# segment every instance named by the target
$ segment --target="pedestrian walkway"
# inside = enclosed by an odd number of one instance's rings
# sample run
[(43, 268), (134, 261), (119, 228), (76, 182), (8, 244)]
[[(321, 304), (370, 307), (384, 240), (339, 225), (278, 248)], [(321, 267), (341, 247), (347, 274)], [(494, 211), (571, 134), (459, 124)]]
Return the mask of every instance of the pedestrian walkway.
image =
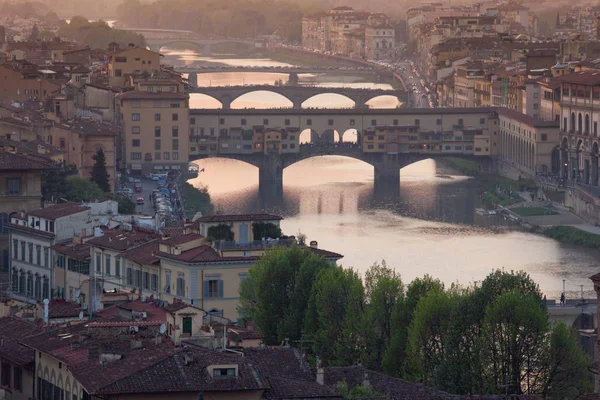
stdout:
[(585, 231), (589, 233), (600, 235), (600, 226), (596, 226), (588, 224), (573, 224), (575, 225), (570, 225), (568, 226), (574, 227), (583, 231)]

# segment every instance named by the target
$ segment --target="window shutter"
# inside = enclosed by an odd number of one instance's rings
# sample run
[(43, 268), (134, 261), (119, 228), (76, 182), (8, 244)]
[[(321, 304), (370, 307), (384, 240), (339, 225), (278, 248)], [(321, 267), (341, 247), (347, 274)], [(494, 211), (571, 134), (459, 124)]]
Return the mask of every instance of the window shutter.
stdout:
[(209, 281), (205, 280), (203, 283), (203, 298), (207, 298), (209, 294)]
[(219, 279), (218, 282), (218, 297), (222, 298), (223, 296), (224, 298), (223, 283), (224, 283), (223, 280)]

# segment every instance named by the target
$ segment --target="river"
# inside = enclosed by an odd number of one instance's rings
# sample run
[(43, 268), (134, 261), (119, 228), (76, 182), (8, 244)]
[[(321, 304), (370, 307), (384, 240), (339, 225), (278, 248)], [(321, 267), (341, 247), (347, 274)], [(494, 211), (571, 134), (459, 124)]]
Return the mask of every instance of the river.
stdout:
[[(559, 299), (564, 279), (568, 298), (580, 298), (582, 284), (585, 297), (595, 297), (592, 284), (588, 277), (600, 271), (600, 252), (568, 245), (537, 235), (518, 231), (497, 217), (483, 217), (476, 214), (478, 182), (474, 179), (458, 176), (429, 160), (413, 164), (401, 170), (400, 193), (382, 195), (374, 191), (372, 167), (363, 162), (342, 157), (326, 156), (305, 160), (284, 169), (282, 199), (263, 198), (258, 189), (258, 169), (241, 162), (224, 159), (208, 159), (196, 161), (205, 171), (191, 181), (196, 187), (206, 186), (218, 211), (232, 213), (271, 212), (283, 215), (282, 228), (287, 235), (303, 233), (311, 240), (318, 240), (318, 247), (344, 254), (340, 264), (364, 272), (370, 265), (383, 259), (401, 273), (405, 283), (427, 274), (441, 279), (447, 286), (455, 282), (465, 285), (478, 283), (494, 269), (521, 270), (529, 273), (549, 299)], [(199, 74), (199, 84), (259, 84), (283, 79), (280, 74), (240, 73)], [(269, 93), (255, 93), (233, 103), (232, 107), (285, 107), (285, 102)], [(375, 82), (365, 81), (366, 77), (356, 77), (360, 82), (349, 82), (347, 77), (326, 74), (303, 79), (319, 79), (319, 84), (336, 85), (381, 85)], [(167, 62), (185, 62), (212, 61), (192, 53), (166, 50)], [(193, 108), (218, 108), (215, 100), (194, 96), (191, 102)], [(339, 102), (322, 96), (315, 100), (314, 107), (340, 107)], [(271, 63), (265, 60), (212, 59), (224, 63)]]

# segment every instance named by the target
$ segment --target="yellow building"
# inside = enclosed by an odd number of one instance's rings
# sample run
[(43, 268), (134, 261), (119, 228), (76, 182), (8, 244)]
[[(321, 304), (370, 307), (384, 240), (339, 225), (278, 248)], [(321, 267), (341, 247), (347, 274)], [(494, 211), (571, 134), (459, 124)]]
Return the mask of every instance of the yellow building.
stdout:
[(108, 74), (110, 87), (124, 87), (128, 81), (129, 77), (133, 75), (145, 72), (149, 73), (160, 68), (160, 62), (161, 54), (145, 49), (138, 47), (130, 47), (124, 50), (120, 50), (110, 54), (108, 58)]
[(136, 174), (152, 172), (158, 170), (186, 170), (189, 159), (189, 95), (183, 93), (167, 92), (130, 91), (117, 96), (117, 108), (123, 128), (121, 148), (122, 160), (121, 167), (129, 169), (131, 173)]

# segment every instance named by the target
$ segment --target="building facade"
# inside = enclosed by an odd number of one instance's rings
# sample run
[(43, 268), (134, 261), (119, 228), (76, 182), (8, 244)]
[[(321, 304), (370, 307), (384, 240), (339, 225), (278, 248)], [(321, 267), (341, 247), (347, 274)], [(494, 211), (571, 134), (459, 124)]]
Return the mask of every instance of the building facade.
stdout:
[(139, 174), (151, 172), (158, 170), (178, 170), (186, 168), (189, 158), (189, 95), (182, 93), (146, 91), (134, 91), (121, 94), (117, 98), (117, 111), (122, 127), (122, 140), (120, 144), (122, 156), (120, 167), (128, 169), (132, 174)]

